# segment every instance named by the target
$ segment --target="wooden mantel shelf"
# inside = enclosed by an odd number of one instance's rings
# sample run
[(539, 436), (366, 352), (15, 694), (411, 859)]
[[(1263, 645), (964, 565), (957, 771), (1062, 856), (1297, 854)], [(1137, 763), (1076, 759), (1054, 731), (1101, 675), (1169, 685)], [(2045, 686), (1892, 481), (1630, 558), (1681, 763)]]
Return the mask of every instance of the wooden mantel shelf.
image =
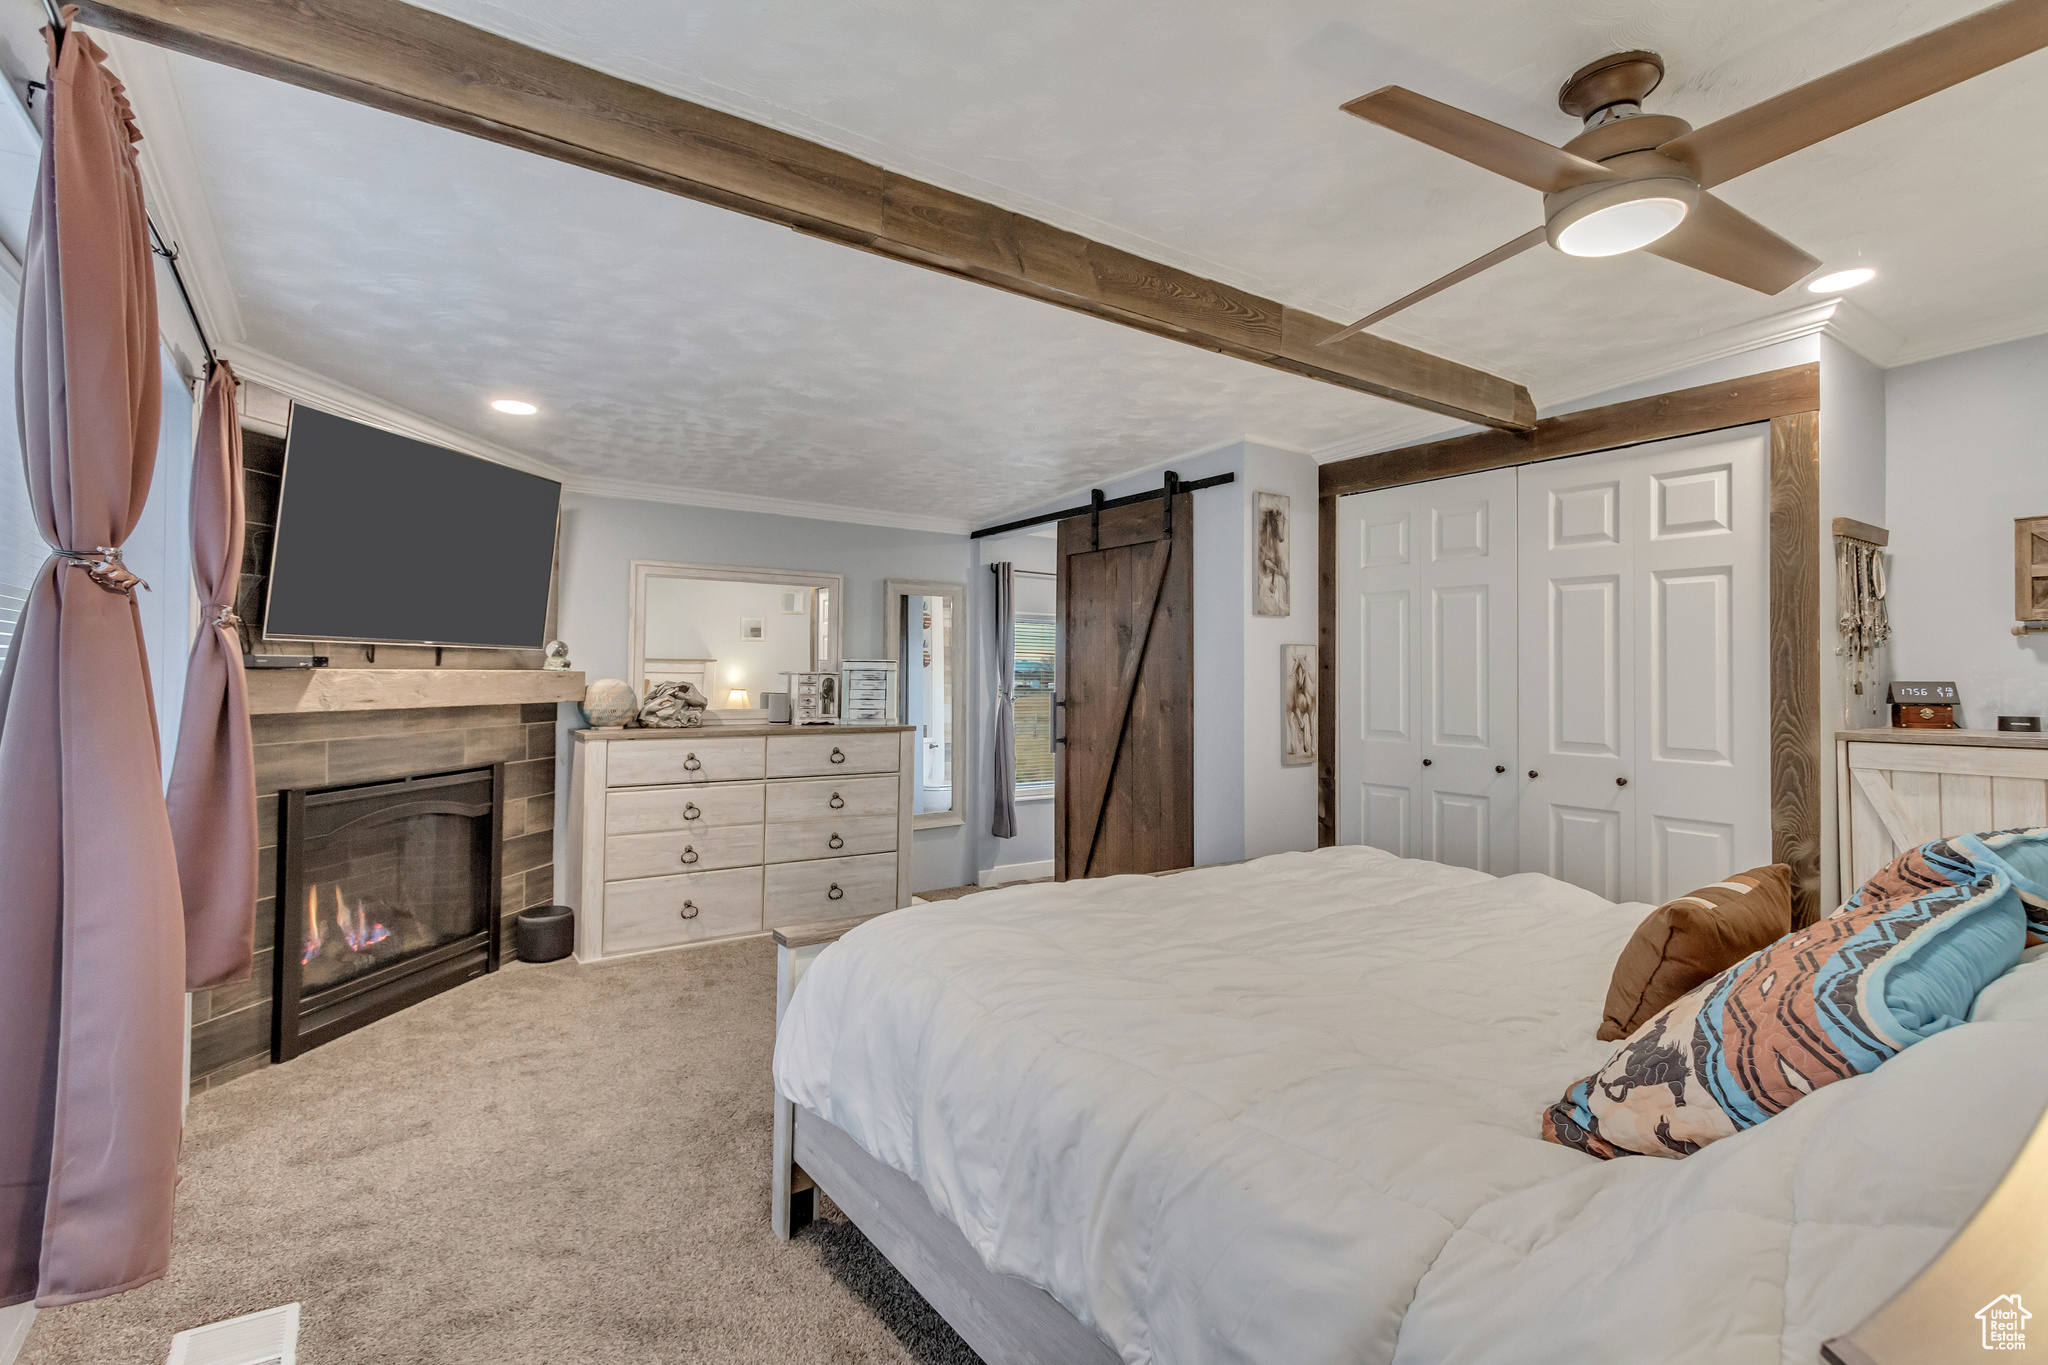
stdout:
[(247, 671), (250, 714), (268, 714), (498, 705), (582, 700), (586, 675), (578, 671), (430, 669), (321, 669)]

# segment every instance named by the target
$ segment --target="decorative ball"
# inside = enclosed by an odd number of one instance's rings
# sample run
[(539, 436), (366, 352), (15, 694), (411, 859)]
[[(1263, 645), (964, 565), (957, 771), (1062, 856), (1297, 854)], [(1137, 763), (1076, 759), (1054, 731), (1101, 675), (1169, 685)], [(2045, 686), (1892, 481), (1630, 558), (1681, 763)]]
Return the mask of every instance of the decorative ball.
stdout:
[(637, 712), (637, 698), (633, 689), (624, 681), (615, 679), (605, 679), (590, 683), (580, 707), (585, 722), (593, 728), (621, 728)]

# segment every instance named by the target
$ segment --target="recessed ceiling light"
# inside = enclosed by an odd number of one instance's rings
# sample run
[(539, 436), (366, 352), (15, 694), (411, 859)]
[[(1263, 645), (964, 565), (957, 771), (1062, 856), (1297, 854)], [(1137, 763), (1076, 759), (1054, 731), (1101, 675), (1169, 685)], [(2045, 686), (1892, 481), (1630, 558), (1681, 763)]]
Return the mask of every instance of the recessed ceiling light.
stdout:
[(493, 401), (490, 406), (500, 412), (515, 415), (534, 415), (538, 408), (532, 403), (514, 399), (499, 399)]
[(1827, 274), (1811, 282), (1807, 287), (1810, 292), (1819, 293), (1837, 292), (1855, 287), (1871, 280), (1877, 272), (1873, 268), (1859, 267)]

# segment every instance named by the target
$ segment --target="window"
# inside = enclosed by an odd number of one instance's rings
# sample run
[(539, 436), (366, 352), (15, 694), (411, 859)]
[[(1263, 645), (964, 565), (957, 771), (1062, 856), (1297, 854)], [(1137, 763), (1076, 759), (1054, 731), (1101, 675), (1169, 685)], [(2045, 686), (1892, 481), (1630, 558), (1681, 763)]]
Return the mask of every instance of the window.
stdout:
[[(48, 548), (35, 524), (19, 445), (17, 423), (0, 420), (0, 665), (4, 665), (27, 594), (27, 585), (48, 555)], [(10, 414), (14, 411), (14, 343), (13, 308), (0, 308), (0, 364), (0, 402)]]
[(1055, 621), (1051, 615), (1019, 614), (1015, 617), (1014, 680), (1014, 756), (1017, 796), (1051, 795), (1054, 777), (1052, 692), (1055, 678)]

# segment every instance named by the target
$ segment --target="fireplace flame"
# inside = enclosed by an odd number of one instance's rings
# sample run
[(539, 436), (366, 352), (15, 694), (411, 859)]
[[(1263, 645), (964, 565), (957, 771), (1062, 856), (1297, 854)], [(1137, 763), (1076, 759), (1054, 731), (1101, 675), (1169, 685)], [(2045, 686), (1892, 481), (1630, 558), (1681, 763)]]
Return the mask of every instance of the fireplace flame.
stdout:
[[(372, 917), (364, 901), (349, 905), (337, 883), (332, 889), (333, 906), (331, 920), (349, 951), (361, 952), (391, 937), (392, 932), (386, 925)], [(302, 944), (301, 965), (310, 965), (327, 944), (320, 913), (320, 892), (318, 887), (310, 887), (307, 893), (305, 931)]]
[(306, 925), (302, 943), (301, 966), (310, 964), (318, 955), (324, 943), (318, 913), (318, 887), (309, 887), (307, 892), (306, 909)]

